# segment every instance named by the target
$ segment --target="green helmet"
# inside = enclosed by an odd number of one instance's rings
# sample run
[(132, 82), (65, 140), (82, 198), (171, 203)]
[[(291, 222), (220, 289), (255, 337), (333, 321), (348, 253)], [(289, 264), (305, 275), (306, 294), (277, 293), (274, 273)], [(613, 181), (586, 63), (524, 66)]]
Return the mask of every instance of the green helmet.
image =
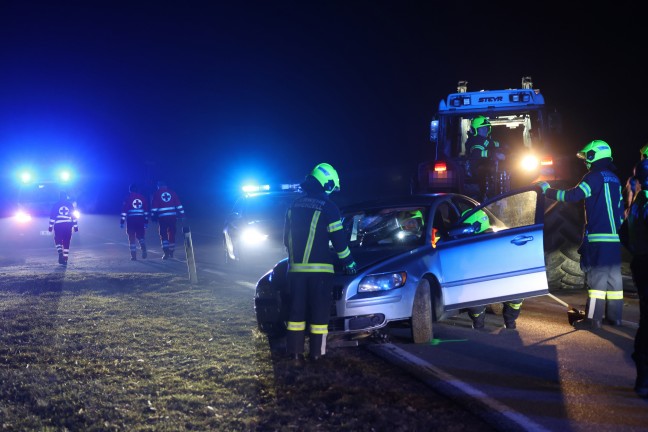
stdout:
[(472, 132), (473, 134), (477, 134), (477, 129), (481, 128), (482, 127), (488, 127), (488, 133), (490, 136), (491, 130), (491, 124), (488, 118), (480, 115), (481, 116), (477, 116), (471, 120), (471, 124)]
[(640, 150), (641, 159), (647, 159), (648, 157), (648, 144), (645, 144)]
[(327, 194), (340, 190), (340, 184), (339, 177), (337, 172), (330, 164), (326, 163), (320, 163), (311, 171), (310, 175), (317, 179), (324, 189)]
[[(490, 228), (490, 221), (488, 216), (483, 210), (479, 210), (465, 220), (464, 223), (471, 225), (478, 223), (479, 225), (478, 229), (474, 232), (477, 234), (485, 231)], [(462, 214), (462, 216), (472, 210), (467, 208)]]
[(600, 140), (594, 140), (589, 143), (581, 150), (577, 153), (577, 157), (584, 159), (587, 167), (589, 168), (593, 162), (606, 158), (612, 159), (612, 154), (610, 146), (604, 141)]

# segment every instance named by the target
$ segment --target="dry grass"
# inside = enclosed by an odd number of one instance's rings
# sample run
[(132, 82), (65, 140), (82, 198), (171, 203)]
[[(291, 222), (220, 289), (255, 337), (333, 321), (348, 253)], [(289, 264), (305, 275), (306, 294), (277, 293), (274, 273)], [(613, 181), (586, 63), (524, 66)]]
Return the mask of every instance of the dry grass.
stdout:
[(8, 273), (0, 274), (0, 430), (89, 431), (161, 431), (210, 430), (247, 431), (430, 430), (443, 427), (445, 431), (484, 430), (484, 423), (436, 394), (422, 384), (359, 347), (331, 349), (325, 363), (316, 368), (309, 365), (297, 373), (283, 360), (273, 359), (267, 338), (256, 330), (251, 290), (231, 288), (218, 279), (191, 286), (186, 279), (167, 274), (96, 274), (68, 272), (35, 275)]

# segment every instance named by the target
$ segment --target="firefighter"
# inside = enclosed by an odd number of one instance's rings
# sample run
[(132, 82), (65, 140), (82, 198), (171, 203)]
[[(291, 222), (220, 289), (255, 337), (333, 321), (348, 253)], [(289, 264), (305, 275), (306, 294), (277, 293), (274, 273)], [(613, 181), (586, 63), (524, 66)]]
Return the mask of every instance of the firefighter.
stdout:
[[(625, 215), (627, 216), (627, 214), (636, 194), (641, 190), (640, 182), (636, 180), (636, 176), (632, 175), (634, 176), (629, 177), (624, 188), (625, 204), (626, 211)], [(648, 143), (640, 149), (640, 160), (648, 159)]]
[(159, 234), (163, 251), (162, 259), (166, 260), (173, 257), (175, 248), (175, 242), (177, 226), (177, 220), (183, 220), (185, 214), (183, 206), (177, 194), (173, 190), (169, 189), (164, 181), (157, 181), (157, 189), (153, 197), (151, 211), (152, 219), (157, 221), (159, 225)]
[(141, 258), (147, 259), (147, 252), (145, 240), (145, 231), (148, 227), (149, 205), (145, 197), (140, 193), (137, 185), (133, 183), (129, 187), (129, 194), (123, 202), (120, 223), (120, 228), (124, 228), (125, 223), (128, 237), (131, 259), (133, 261), (137, 260), (137, 245), (139, 244), (141, 251)]
[(492, 129), (491, 124), (488, 118), (480, 115), (471, 120), (471, 125), (465, 145), (468, 155), (467, 168), (467, 172), (469, 176), (477, 179), (479, 187), (479, 193), (478, 200), (485, 200), (497, 194), (495, 187), (496, 174), (500, 173), (499, 162), (505, 160), (505, 154), (499, 142), (493, 139), (491, 135)]
[(584, 161), (588, 171), (574, 188), (565, 190), (553, 189), (546, 181), (538, 183), (547, 197), (554, 200), (566, 202), (584, 201), (585, 213), (585, 224), (582, 243), (579, 249), (581, 269), (585, 272), (588, 295), (584, 319), (573, 322), (576, 329), (599, 329), (605, 316), (606, 324), (619, 326), (622, 322), (623, 294), (621, 267), (622, 262), (619, 229), (623, 221), (623, 207), (621, 182), (614, 171), (611, 147), (603, 140), (593, 140), (576, 154)]
[[(516, 321), (519, 316), (523, 299), (516, 299), (503, 302), (503, 317), (506, 329), (516, 330)], [(465, 220), (464, 223), (475, 226), (475, 230), (474, 234), (493, 231), (490, 225), (490, 220), (487, 214), (483, 210), (479, 210)], [(472, 325), (473, 329), (483, 329), (485, 325), (486, 305), (468, 308), (468, 314), (472, 321)], [(468, 208), (462, 215), (470, 211)]]
[(316, 361), (326, 354), (326, 342), (332, 295), (334, 272), (334, 260), (329, 251), (329, 242), (331, 242), (338, 259), (342, 262), (346, 274), (356, 274), (357, 266), (351, 255), (342, 225), (340, 212), (336, 204), (329, 199), (330, 193), (340, 190), (340, 183), (337, 171), (329, 163), (320, 163), (310, 173), (301, 184), (304, 194), (293, 202), (286, 213), (284, 241), (289, 257), (288, 280), (291, 296), (287, 328), (286, 348), (290, 359), (294, 361), (296, 366), (303, 364), (307, 320), (309, 325), (309, 356), (311, 361)]
[(76, 215), (76, 205), (68, 196), (66, 192), (61, 191), (59, 195), (59, 199), (53, 206), (50, 212), (49, 226), (48, 229), (49, 232), (54, 232), (54, 240), (58, 255), (58, 263), (62, 265), (67, 265), (70, 245), (72, 235), (72, 231), (78, 232), (78, 223)]
[(627, 232), (622, 230), (626, 235), (622, 236), (622, 242), (632, 255), (630, 267), (634, 284), (637, 289), (640, 313), (639, 324), (635, 337), (632, 358), (635, 363), (637, 374), (634, 389), (638, 395), (644, 398), (648, 397), (648, 158), (643, 158), (634, 168), (634, 177), (638, 182), (641, 188), (629, 209), (627, 219), (623, 226), (627, 228)]

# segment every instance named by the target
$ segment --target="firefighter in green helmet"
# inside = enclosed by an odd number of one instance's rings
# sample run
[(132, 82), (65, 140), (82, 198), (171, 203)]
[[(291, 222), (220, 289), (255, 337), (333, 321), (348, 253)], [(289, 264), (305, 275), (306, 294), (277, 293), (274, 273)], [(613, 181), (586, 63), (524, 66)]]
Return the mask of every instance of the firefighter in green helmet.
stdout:
[(330, 305), (334, 279), (334, 262), (329, 251), (330, 241), (346, 274), (355, 274), (357, 270), (347, 242), (347, 238), (342, 225), (340, 212), (336, 204), (328, 198), (330, 194), (340, 189), (340, 182), (337, 171), (328, 163), (321, 163), (314, 168), (301, 184), (304, 195), (296, 199), (287, 211), (284, 232), (284, 243), (288, 251), (288, 283), (291, 295), (287, 326), (286, 348), (289, 357), (297, 368), (302, 365), (307, 326), (309, 335), (309, 356), (311, 361), (317, 361), (325, 355), (330, 313)]
[[(503, 302), (503, 316), (505, 328), (510, 329), (516, 329), (516, 321), (519, 316), (523, 299), (516, 299)], [(482, 210), (478, 210), (463, 222), (475, 227), (475, 234), (493, 231), (490, 224), (490, 220), (487, 214)], [(483, 329), (485, 325), (486, 305), (468, 308), (468, 313), (472, 321), (472, 325), (474, 329)], [(470, 211), (470, 209), (463, 212), (463, 216)]]
[(504, 148), (499, 142), (493, 139), (491, 135), (492, 129), (490, 121), (487, 117), (479, 115), (475, 117), (471, 120), (471, 124), (465, 145), (467, 157), (467, 172), (469, 176), (477, 180), (479, 188), (478, 194), (470, 194), (480, 202), (498, 194), (495, 184), (496, 175), (500, 172), (499, 163), (506, 159)]
[(623, 288), (621, 270), (622, 259), (619, 232), (624, 216), (621, 182), (615, 173), (611, 148), (608, 143), (602, 140), (592, 140), (577, 153), (577, 157), (583, 160), (588, 171), (574, 188), (564, 190), (551, 188), (548, 182), (537, 183), (547, 198), (564, 202), (574, 202), (583, 201), (585, 209), (585, 224), (582, 241), (579, 251), (581, 268), (585, 274), (588, 291), (588, 297), (584, 318), (573, 323), (575, 328), (593, 330), (599, 329), (605, 317), (605, 324), (622, 326), (623, 296)]
[[(626, 211), (625, 210), (626, 215), (636, 195), (641, 189), (641, 185), (634, 174), (628, 178), (623, 191)], [(640, 161), (644, 160), (648, 158), (648, 143), (639, 150), (640, 154)]]

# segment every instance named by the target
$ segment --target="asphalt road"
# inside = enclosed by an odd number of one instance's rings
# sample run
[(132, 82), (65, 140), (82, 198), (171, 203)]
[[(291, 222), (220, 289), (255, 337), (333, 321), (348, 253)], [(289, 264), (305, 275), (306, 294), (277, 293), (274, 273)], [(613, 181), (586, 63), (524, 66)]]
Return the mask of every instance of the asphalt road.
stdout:
[[(567, 308), (546, 296), (525, 300), (517, 331), (503, 329), (501, 316), (489, 314), (485, 331), (472, 330), (466, 314), (435, 324), (433, 342), (419, 345), (411, 343), (408, 328), (393, 328), (389, 333), (390, 342), (368, 346), (374, 353), (406, 369), (439, 392), (462, 404), (499, 430), (559, 431), (648, 431), (648, 400), (638, 398), (633, 391), (635, 368), (630, 356), (638, 319), (637, 297), (632, 282), (626, 277), (624, 324), (621, 328), (605, 326), (600, 332), (576, 331), (567, 323)], [(175, 260), (163, 261), (155, 224), (147, 232), (148, 260), (130, 261), (126, 233), (119, 229), (119, 216), (85, 216), (79, 222), (80, 232), (73, 235), (68, 268), (81, 271), (144, 272), (172, 271), (190, 277), (184, 246), (185, 239), (180, 228)], [(47, 220), (35, 220), (31, 228), (21, 230), (5, 219), (0, 226), (0, 234), (5, 240), (6, 247), (0, 254), (0, 272), (47, 272), (59, 267), (52, 237), (47, 231)], [(256, 263), (232, 271), (223, 265), (219, 221), (193, 221), (190, 231), (199, 278), (223, 276), (253, 290), (255, 283), (278, 257), (268, 254)], [(571, 306), (584, 310), (586, 292), (579, 291), (554, 293)]]

